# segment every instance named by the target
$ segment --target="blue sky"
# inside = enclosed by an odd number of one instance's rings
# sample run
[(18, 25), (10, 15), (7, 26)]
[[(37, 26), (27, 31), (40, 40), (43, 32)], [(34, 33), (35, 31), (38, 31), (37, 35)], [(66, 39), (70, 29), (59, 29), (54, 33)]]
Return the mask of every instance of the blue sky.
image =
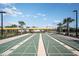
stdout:
[[(57, 27), (57, 25), (58, 23), (63, 21), (64, 18), (70, 17), (75, 19), (75, 13), (71, 11), (73, 11), (75, 9), (79, 10), (79, 4), (74, 4), (68, 3), (70, 4), (66, 3), (68, 4), (63, 4), (49, 3), (34, 3), (36, 4), (32, 3), (21, 3), (11, 4), (7, 4), (3, 3), (5, 4), (0, 4), (0, 10), (3, 10), (7, 12), (8, 13), (4, 15), (4, 27), (6, 25), (17, 24), (18, 26), (18, 21), (22, 21), (21, 20), (25, 22), (26, 24), (26, 26), (35, 26), (39, 27), (50, 26), (55, 27), (53, 28)], [(75, 24), (75, 20), (73, 23), (72, 22), (70, 26), (73, 26), (74, 28)]]

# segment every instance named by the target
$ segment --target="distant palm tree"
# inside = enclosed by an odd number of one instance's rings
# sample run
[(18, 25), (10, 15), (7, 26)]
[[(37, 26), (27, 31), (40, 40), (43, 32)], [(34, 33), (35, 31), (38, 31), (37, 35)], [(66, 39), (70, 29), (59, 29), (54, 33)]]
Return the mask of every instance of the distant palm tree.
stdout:
[(69, 24), (75, 20), (70, 17), (67, 17), (69, 18), (65, 18), (63, 21), (63, 24), (66, 24), (67, 28), (67, 35), (69, 35)]
[(62, 23), (58, 23), (60, 24), (56, 24), (58, 25), (58, 29), (59, 33), (61, 32), (62, 28)]
[(26, 24), (24, 23), (26, 22), (22, 21), (17, 22), (21, 25), (19, 26), (21, 29), (21, 33), (22, 35), (22, 31), (24, 28), (22, 27)]

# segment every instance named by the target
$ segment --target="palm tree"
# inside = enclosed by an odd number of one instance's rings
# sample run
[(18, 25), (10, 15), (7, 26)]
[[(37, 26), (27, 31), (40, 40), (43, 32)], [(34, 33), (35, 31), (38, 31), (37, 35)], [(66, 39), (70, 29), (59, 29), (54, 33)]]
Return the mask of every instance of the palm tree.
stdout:
[(62, 23), (57, 24), (58, 26), (58, 32), (60, 33), (62, 29)]
[(21, 25), (19, 26), (21, 29), (21, 33), (22, 35), (23, 26), (26, 24), (24, 23), (26, 22), (22, 21), (17, 22)]
[(65, 18), (63, 21), (63, 24), (66, 24), (67, 30), (67, 35), (69, 35), (69, 24), (75, 20), (70, 17), (67, 17), (69, 18)]

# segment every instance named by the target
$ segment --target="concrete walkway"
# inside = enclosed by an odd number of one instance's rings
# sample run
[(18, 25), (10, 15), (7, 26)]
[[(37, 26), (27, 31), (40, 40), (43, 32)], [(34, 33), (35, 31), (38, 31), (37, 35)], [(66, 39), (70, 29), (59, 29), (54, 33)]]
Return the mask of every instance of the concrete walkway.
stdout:
[(46, 54), (43, 42), (42, 38), (42, 34), (40, 34), (39, 42), (38, 47), (37, 57), (38, 56), (46, 56)]

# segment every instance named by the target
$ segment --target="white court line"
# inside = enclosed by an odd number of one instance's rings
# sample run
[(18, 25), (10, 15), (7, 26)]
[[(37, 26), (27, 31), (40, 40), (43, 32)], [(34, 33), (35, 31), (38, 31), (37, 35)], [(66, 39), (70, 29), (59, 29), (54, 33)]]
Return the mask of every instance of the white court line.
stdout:
[(67, 45), (56, 39), (52, 37), (47, 34), (49, 37), (59, 43), (66, 48), (76, 55), (79, 56), (79, 51), (78, 51), (75, 49)]
[[(23, 34), (25, 35), (21, 35), (17, 37), (16, 38), (15, 36), (13, 40), (13, 37), (11, 38), (9, 38), (9, 41), (11, 39), (11, 41), (14, 40), (16, 39), (16, 40), (21, 37), (23, 37), (27, 35), (30, 35), (28, 34)], [(12, 43), (12, 44), (4, 46), (4, 47), (8, 47), (7, 48), (3, 50), (5, 51), (10, 48), (10, 47), (16, 43), (16, 41)], [(6, 40), (8, 39), (4, 39), (3, 41)], [(5, 41), (4, 43), (6, 43)], [(0, 49), (2, 49), (1, 47)], [(23, 40), (22, 39), (22, 41), (23, 41)], [(8, 41), (7, 40), (7, 42), (8, 42)], [(18, 42), (18, 41), (17, 40), (17, 42)], [(3, 44), (3, 43), (2, 42), (2, 44)]]
[[(36, 47), (35, 47), (35, 44), (33, 39), (31, 40), (32, 42), (28, 45), (28, 48), (25, 48), (24, 52), (22, 53), (22, 56), (23, 56), (23, 54), (31, 54), (31, 53), (25, 53), (26, 50), (28, 50), (33, 42), (34, 46), (36, 52)], [(34, 54), (36, 54), (34, 53)], [(32, 53), (33, 54), (33, 53)]]
[[(57, 52), (62, 53), (55, 47), (54, 43), (53, 46), (57, 51)], [(48, 41), (49, 41), (49, 40), (48, 39)], [(49, 53), (48, 52), (48, 54), (49, 54)]]
[(37, 50), (37, 49), (34, 41), (33, 39), (33, 42), (34, 46), (36, 52)]
[(39, 41), (38, 48), (37, 56), (46, 56), (46, 54), (43, 42), (42, 38), (42, 34), (40, 33)]
[[(28, 47), (28, 48), (26, 48), (22, 54), (23, 55), (26, 50), (30, 48), (29, 47), (30, 47), (32, 42), (31, 42)], [(32, 39), (34, 45), (35, 51), (37, 51), (36, 46), (34, 42), (34, 39)], [(28, 54), (32, 54), (30, 53), (25, 53)], [(36, 55), (36, 53), (31, 53), (34, 54)], [(33, 38), (34, 38), (34, 37), (33, 36)]]
[(14, 40), (22, 37), (27, 35), (29, 34), (25, 34), (21, 35), (13, 37), (8, 38), (1, 40), (0, 39), (0, 44), (1, 44)]
[[(56, 48), (58, 47), (54, 46), (53, 47), (58, 51), (56, 52), (61, 53), (60, 50)], [(62, 55), (63, 54), (61, 54), (61, 55)]]
[[(49, 50), (49, 40), (47, 40), (47, 54)], [(45, 37), (46, 35), (47, 34), (42, 35)]]
[(33, 35), (29, 37), (23, 41), (14, 46), (3, 53), (0, 55), (6, 56), (4, 55), (9, 55), (11, 53), (16, 49), (27, 41), (35, 35), (33, 33)]
[[(31, 43), (30, 43), (27, 48), (24, 49), (23, 53), (19, 53), (22, 55), (22, 57), (25, 52), (26, 51), (28, 50), (31, 45)], [(26, 53), (26, 54), (27, 54), (28, 53)]]
[[(13, 39), (13, 37), (11, 38), (11, 40), (14, 40), (24, 36), (23, 37), (30, 34), (24, 34), (24, 35), (20, 35), (20, 36), (16, 37)], [(11, 44), (8, 46), (8, 45), (6, 47), (8, 47), (6, 49), (3, 50), (5, 51), (10, 48), (9, 48), (11, 45), (14, 45), (16, 43), (16, 41)], [(17, 42), (19, 42), (17, 41)], [(10, 39), (10, 38), (9, 39)], [(22, 40), (23, 41), (23, 40)], [(6, 43), (6, 42), (5, 42)], [(3, 43), (2, 44), (3, 44)]]
[[(49, 47), (49, 41), (48, 39), (47, 51), (48, 55), (49, 53), (48, 54)], [(54, 45), (53, 43), (53, 47), (60, 53), (61, 53)], [(47, 36), (47, 35), (46, 34), (46, 36)]]
[[(32, 41), (28, 46), (28, 48), (25, 48), (25, 49), (22, 54), (23, 57), (23, 53), (24, 54), (26, 50), (28, 50), (32, 43)], [(28, 54), (27, 52), (26, 54)], [(24, 44), (24, 46), (25, 46), (25, 45)], [(21, 54), (21, 53), (20, 52), (20, 54)]]
[(47, 50), (47, 54), (49, 50), (49, 41), (48, 39)]

